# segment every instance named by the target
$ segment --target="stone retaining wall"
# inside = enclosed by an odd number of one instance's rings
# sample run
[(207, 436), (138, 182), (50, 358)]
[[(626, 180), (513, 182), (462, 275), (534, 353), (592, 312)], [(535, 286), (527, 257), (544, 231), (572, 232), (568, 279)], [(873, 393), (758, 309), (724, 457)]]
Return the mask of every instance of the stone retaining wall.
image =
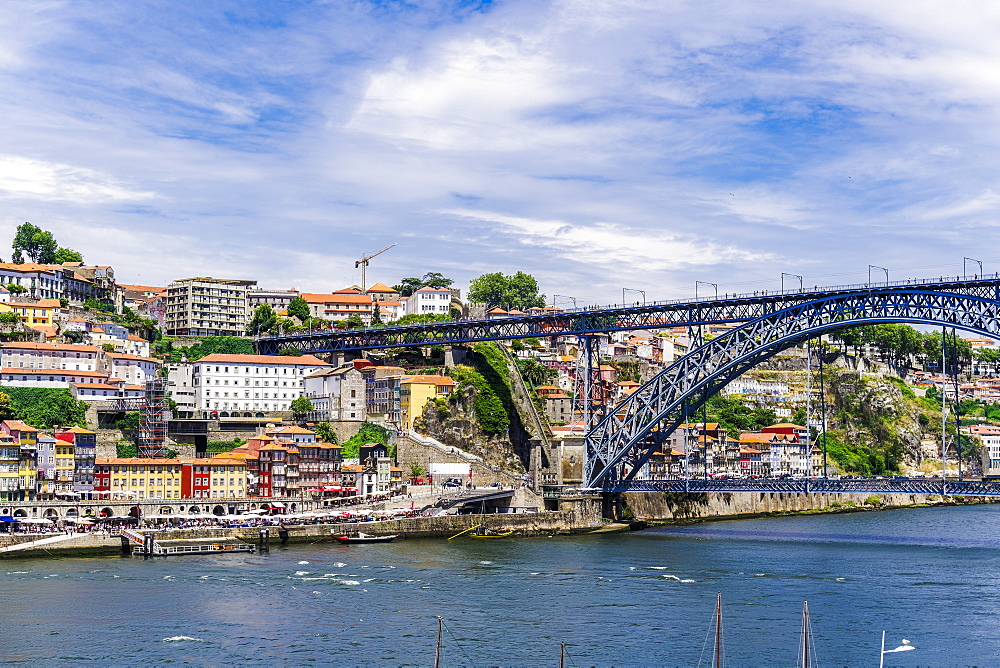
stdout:
[[(833, 507), (865, 506), (886, 508), (911, 506), (930, 503), (941, 498), (934, 495), (900, 494), (830, 493), (710, 493), (694, 494), (651, 492), (630, 492), (623, 495), (625, 504), (636, 520), (695, 520), (699, 519), (785, 513), (827, 509)], [(879, 504), (868, 504), (869, 499), (879, 499)]]

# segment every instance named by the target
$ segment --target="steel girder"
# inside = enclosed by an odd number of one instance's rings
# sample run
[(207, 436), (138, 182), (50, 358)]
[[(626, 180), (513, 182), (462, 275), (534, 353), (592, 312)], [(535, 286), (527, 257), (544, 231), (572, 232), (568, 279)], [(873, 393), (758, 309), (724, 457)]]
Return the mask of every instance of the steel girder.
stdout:
[(862, 493), (899, 494), (939, 494), (953, 496), (1000, 496), (1000, 481), (994, 480), (976, 481), (943, 481), (939, 479), (913, 479), (901, 480), (868, 478), (864, 479), (840, 480), (809, 479), (803, 480), (747, 479), (720, 480), (716, 479), (674, 479), (657, 480), (635, 480), (595, 491), (626, 492), (630, 491), (702, 493), (713, 492), (742, 493)]
[[(819, 288), (814, 290), (673, 302), (648, 304), (631, 307), (615, 307), (489, 320), (460, 321), (354, 330), (331, 330), (259, 338), (256, 343), (259, 354), (278, 354), (283, 348), (294, 347), (305, 353), (329, 353), (521, 338), (582, 334), (614, 331), (730, 323), (751, 321), (794, 305), (860, 292), (855, 288)], [(972, 297), (1000, 300), (1000, 279), (921, 281), (920, 290), (961, 294)], [(882, 294), (905, 292), (915, 288), (904, 283), (873, 287), (864, 291)]]
[(695, 349), (649, 381), (616, 407), (586, 437), (584, 478), (588, 487), (616, 488), (631, 481), (649, 458), (683, 421), (730, 381), (761, 361), (797, 343), (829, 331), (873, 323), (902, 322), (937, 325), (944, 324), (990, 337), (1000, 335), (1000, 301), (994, 293), (986, 296), (931, 291), (902, 289), (887, 291), (872, 290), (832, 296), (796, 305), (759, 317)]

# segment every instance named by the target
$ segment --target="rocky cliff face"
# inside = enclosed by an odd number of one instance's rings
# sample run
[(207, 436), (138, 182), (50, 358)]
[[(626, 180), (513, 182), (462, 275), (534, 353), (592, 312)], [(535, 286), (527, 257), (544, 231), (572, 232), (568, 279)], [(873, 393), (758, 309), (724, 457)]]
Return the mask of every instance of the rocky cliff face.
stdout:
[(512, 416), (510, 432), (490, 434), (482, 430), (475, 418), (474, 404), (476, 397), (476, 388), (469, 386), (456, 393), (445, 402), (429, 403), (415, 427), (418, 432), (432, 437), (443, 443), (456, 447), (481, 457), (488, 463), (512, 471), (525, 471), (528, 452), (526, 437), (521, 444), (511, 436), (523, 432), (520, 420)]
[(940, 445), (941, 421), (940, 414), (914, 396), (913, 392), (900, 381), (891, 377), (864, 375), (851, 371), (839, 370), (830, 377), (828, 404), (832, 402), (835, 410), (828, 414), (828, 425), (849, 448), (863, 455), (881, 457), (893, 462), (902, 470), (917, 469)]

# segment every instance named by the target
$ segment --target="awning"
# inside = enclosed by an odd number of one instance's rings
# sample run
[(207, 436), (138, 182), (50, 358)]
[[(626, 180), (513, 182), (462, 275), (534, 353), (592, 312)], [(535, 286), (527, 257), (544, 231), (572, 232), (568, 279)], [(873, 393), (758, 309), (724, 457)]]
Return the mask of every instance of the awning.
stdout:
[(30, 518), (24, 518), (19, 520), (21, 523), (30, 524), (52, 524), (53, 522), (52, 520), (43, 518), (34, 519)]
[(267, 504), (272, 508), (282, 508), (280, 509), (286, 508), (285, 504), (276, 502), (275, 502)]
[(0, 516), (0, 522), (16, 522), (19, 521), (11, 516)]

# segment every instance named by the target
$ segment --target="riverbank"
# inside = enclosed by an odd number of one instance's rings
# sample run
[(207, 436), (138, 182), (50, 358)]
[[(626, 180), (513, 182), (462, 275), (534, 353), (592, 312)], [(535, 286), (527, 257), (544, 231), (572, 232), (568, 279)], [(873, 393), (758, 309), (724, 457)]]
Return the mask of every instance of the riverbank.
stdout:
[(938, 495), (896, 494), (858, 494), (778, 493), (740, 494), (730, 493), (708, 494), (691, 494), (639, 492), (626, 494), (621, 510), (621, 517), (651, 525), (680, 525), (704, 522), (737, 519), (754, 519), (795, 515), (827, 514), (895, 509), (920, 508), (945, 505), (954, 506), (992, 504), (1000, 502), (992, 497), (942, 497)]
[[(572, 509), (532, 513), (500, 513), (481, 515), (447, 515), (432, 517), (417, 517), (367, 522), (355, 522), (291, 525), (287, 527), (290, 543), (309, 544), (331, 541), (331, 534), (344, 534), (360, 530), (375, 535), (399, 534), (399, 540), (416, 539), (447, 538), (480, 525), (498, 532), (511, 532), (515, 536), (579, 534), (607, 530), (608, 525), (600, 516), (600, 503), (574, 504)], [(117, 536), (94, 533), (68, 534), (57, 542), (35, 544), (31, 541), (18, 541), (23, 546), (12, 550), (10, 546), (0, 549), (0, 559), (15, 559), (49, 557), (121, 554), (121, 539)], [(257, 544), (262, 527), (223, 527), (219, 526), (171, 530), (153, 530), (157, 541), (199, 538), (237, 538), (245, 542)], [(277, 529), (269, 526), (271, 547), (279, 544)]]

